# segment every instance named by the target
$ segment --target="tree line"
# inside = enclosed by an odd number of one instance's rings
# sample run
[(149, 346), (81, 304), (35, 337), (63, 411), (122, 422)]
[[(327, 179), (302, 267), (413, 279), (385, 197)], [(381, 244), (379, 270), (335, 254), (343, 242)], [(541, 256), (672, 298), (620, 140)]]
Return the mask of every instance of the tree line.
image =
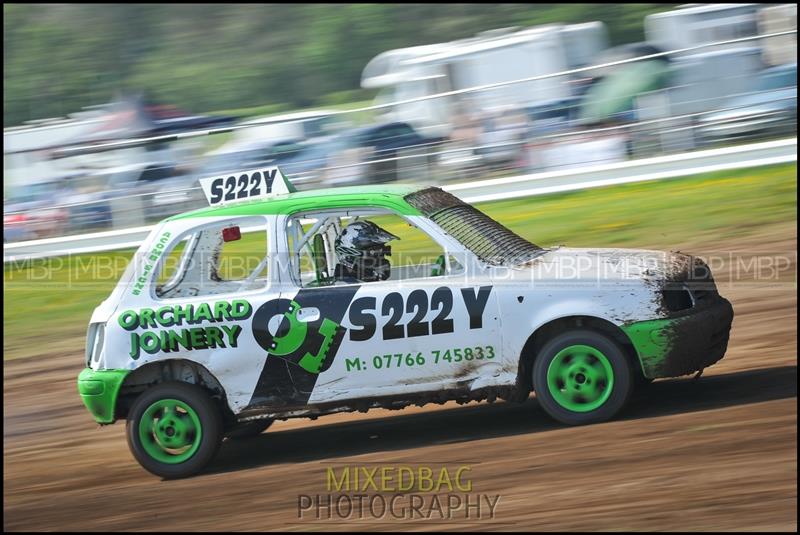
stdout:
[(26, 120), (63, 116), (87, 106), (107, 103), (118, 91), (143, 91), (152, 98), (197, 113), (270, 105), (293, 108), (339, 103), (372, 96), (360, 89), (360, 75), (368, 60), (389, 49), (435, 43), (474, 36), (479, 31), (512, 26), (524, 27), (555, 22), (572, 23), (599, 20), (606, 24), (612, 45), (644, 40), (643, 19), (647, 14), (672, 9), (671, 4), (200, 4), (4, 4), (4, 126), (18, 125)]

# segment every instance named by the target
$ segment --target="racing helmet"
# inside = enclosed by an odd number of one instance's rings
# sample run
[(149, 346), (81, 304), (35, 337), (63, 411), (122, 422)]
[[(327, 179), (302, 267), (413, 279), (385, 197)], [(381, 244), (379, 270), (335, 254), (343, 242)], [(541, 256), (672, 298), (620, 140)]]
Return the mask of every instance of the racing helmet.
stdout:
[(344, 267), (347, 274), (361, 281), (368, 282), (386, 280), (390, 274), (390, 263), (385, 257), (391, 255), (391, 248), (385, 243), (399, 238), (370, 221), (354, 221), (344, 228), (336, 239), (334, 245), (340, 264)]

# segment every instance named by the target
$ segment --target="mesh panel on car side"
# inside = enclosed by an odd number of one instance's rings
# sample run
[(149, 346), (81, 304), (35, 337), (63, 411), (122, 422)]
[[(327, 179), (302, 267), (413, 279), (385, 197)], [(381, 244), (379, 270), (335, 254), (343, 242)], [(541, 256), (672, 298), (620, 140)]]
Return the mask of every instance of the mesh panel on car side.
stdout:
[(404, 196), (407, 202), (428, 217), (483, 261), (493, 265), (513, 266), (523, 264), (531, 260), (542, 251), (540, 247), (526, 240), (470, 205), (450, 194), (438, 188), (429, 188)]

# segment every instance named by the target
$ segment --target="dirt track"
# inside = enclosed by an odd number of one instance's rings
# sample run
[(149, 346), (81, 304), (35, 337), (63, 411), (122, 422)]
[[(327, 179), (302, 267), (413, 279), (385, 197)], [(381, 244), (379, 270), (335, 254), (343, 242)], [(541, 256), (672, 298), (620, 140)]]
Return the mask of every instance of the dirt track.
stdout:
[[(696, 383), (687, 378), (657, 382), (638, 393), (617, 421), (581, 428), (566, 428), (550, 421), (532, 398), (522, 405), (504, 403), (436, 406), (282, 422), (255, 439), (225, 444), (209, 472), (185, 481), (161, 481), (142, 470), (128, 452), (122, 424), (101, 428), (92, 423), (76, 392), (75, 379), (82, 366), (82, 356), (74, 354), (8, 361), (4, 367), (4, 530), (379, 530), (383, 529), (616, 530), (797, 530), (797, 453), (796, 232), (791, 226), (782, 226), (757, 238), (720, 244), (695, 244), (690, 251), (746, 251), (750, 254), (793, 254), (791, 270), (777, 283), (729, 281), (727, 267), (715, 272), (722, 293), (733, 302), (736, 316), (728, 354)], [(397, 465), (470, 466), (474, 494), (501, 495), (493, 518), (446, 524), (441, 521), (316, 520), (308, 514), (298, 521), (298, 495), (326, 494), (325, 470), (328, 465)]]

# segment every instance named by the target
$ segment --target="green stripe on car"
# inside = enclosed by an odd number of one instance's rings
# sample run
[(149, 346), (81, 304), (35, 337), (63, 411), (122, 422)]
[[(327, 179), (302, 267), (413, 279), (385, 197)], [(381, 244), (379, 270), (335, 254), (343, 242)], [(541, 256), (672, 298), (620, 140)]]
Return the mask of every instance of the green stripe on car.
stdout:
[(313, 209), (318, 210), (368, 206), (389, 209), (403, 215), (422, 215), (418, 210), (405, 201), (404, 197), (420, 189), (418, 185), (383, 185), (379, 186), (359, 186), (313, 190), (280, 195), (273, 198), (243, 202), (235, 204), (205, 208), (177, 215), (166, 220), (170, 221), (192, 218), (205, 217), (240, 216), (290, 214)]

